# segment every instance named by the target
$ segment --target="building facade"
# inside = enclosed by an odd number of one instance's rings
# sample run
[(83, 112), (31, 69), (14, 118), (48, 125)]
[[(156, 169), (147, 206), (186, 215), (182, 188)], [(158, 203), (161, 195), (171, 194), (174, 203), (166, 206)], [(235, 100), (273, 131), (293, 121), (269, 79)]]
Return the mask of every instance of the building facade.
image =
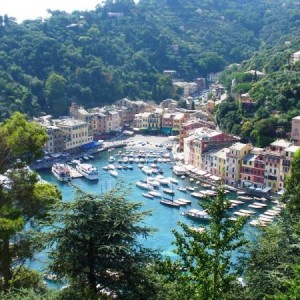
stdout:
[(246, 144), (238, 142), (229, 147), (230, 151), (226, 154), (226, 158), (225, 179), (225, 183), (232, 186), (237, 187), (240, 183), (240, 171), (242, 163), (243, 158), (248, 154), (249, 154), (251, 149), (252, 149), (252, 145), (250, 144)]

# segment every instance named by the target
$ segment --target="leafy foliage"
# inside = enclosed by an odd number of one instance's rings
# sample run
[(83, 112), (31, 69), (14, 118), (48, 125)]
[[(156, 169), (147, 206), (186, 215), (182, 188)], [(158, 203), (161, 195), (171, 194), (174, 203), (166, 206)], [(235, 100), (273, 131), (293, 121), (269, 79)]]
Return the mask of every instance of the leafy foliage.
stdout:
[[(200, 202), (210, 215), (209, 226), (199, 232), (183, 223), (180, 224), (183, 230), (183, 234), (174, 230), (176, 248), (175, 253), (179, 256), (179, 260), (172, 263), (170, 259), (166, 260), (162, 271), (165, 275), (165, 278), (170, 290), (173, 292), (171, 299), (231, 299), (229, 293), (237, 278), (237, 273), (231, 261), (233, 253), (246, 243), (242, 236), (242, 229), (246, 221), (243, 217), (234, 222), (228, 218), (227, 210), (230, 206), (230, 202), (226, 200), (223, 187), (219, 187), (216, 198), (209, 198)], [(182, 270), (183, 265), (184, 273)]]
[[(265, 298), (272, 299), (277, 299), (275, 295), (291, 295), (293, 291), (289, 291), (289, 285), (293, 280), (297, 280), (297, 266), (299, 266), (299, 249), (300, 244), (299, 225), (299, 218), (291, 219), (288, 213), (284, 213), (281, 220), (267, 227), (263, 231), (258, 237), (256, 242), (250, 245), (250, 254), (245, 267), (246, 271), (246, 278), (248, 293), (250, 299), (261, 299)], [(282, 299), (294, 299), (292, 298), (286, 298), (282, 297)]]
[(67, 277), (70, 282), (70, 286), (65, 293), (76, 290), (77, 295), (88, 297), (107, 291), (118, 296), (119, 299), (156, 299), (159, 284), (151, 274), (149, 265), (154, 262), (157, 255), (152, 251), (142, 246), (138, 239), (147, 237), (153, 230), (142, 225), (144, 219), (149, 213), (140, 210), (141, 204), (125, 200), (125, 194), (119, 186), (100, 196), (89, 194), (77, 189), (76, 201), (69, 203), (64, 203), (56, 214), (56, 221), (63, 226), (55, 229), (50, 235), (51, 243), (56, 243), (51, 255), (52, 259), (51, 270), (61, 278)]
[(300, 199), (299, 195), (300, 179), (300, 151), (297, 151), (294, 155), (293, 160), (291, 164), (291, 171), (289, 175), (285, 178), (285, 191), (282, 200), (287, 203), (287, 208), (291, 214), (295, 215), (299, 215), (300, 211)]
[[(26, 167), (26, 162), (30, 162), (41, 153), (41, 147), (46, 139), (45, 132), (37, 126), (26, 121), (23, 115), (16, 113), (5, 123), (0, 126), (0, 131), (3, 135), (1, 141), (1, 163), (0, 168), (3, 173), (5, 172), (5, 176), (0, 185), (0, 274), (3, 279), (0, 284), (0, 288), (8, 289), (13, 282), (16, 276), (19, 276), (19, 269), (24, 264), (26, 260), (31, 259), (35, 250), (41, 246), (37, 236), (39, 227), (39, 221), (47, 217), (50, 208), (61, 198), (57, 188), (47, 183), (40, 183), (36, 173)], [(16, 158), (23, 158), (20, 160), (16, 161)]]
[[(281, 1), (268, 1), (260, 0), (250, 1), (235, 0), (237, 1), (223, 0), (221, 6), (217, 1), (205, 0), (200, 2), (196, 0), (159, 1), (155, 0), (134, 2), (126, 0), (106, 1), (103, 5), (99, 5), (92, 11), (75, 11), (70, 14), (60, 11), (49, 11), (51, 16), (45, 20), (28, 20), (18, 25), (11, 16), (1, 16), (0, 31), (0, 119), (7, 118), (17, 110), (30, 115), (36, 115), (42, 112), (57, 114), (65, 113), (69, 103), (74, 100), (89, 107), (106, 104), (123, 97), (158, 100), (178, 96), (177, 92), (171, 88), (170, 82), (171, 78), (166, 78), (162, 70), (176, 70), (179, 78), (190, 80), (200, 77), (205, 77), (208, 73), (220, 71), (228, 64), (250, 58), (260, 46), (269, 50), (286, 40), (294, 40), (299, 34), (297, 4), (292, 1), (282, 6)], [(277, 61), (282, 63), (282, 58), (278, 57)], [(259, 58), (255, 64), (259, 65)]]

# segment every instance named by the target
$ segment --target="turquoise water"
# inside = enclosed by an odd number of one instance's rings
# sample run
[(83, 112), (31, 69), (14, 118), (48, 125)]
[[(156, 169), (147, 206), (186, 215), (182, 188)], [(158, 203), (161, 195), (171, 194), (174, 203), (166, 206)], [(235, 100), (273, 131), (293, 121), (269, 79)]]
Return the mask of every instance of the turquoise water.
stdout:
[[(175, 193), (174, 199), (180, 198), (184, 198), (192, 200), (192, 204), (178, 209), (165, 206), (159, 203), (159, 198), (148, 199), (141, 196), (145, 191), (135, 186), (136, 181), (142, 179), (146, 179), (146, 175), (138, 168), (137, 164), (133, 163), (133, 170), (118, 170), (119, 178), (123, 180), (129, 192), (128, 200), (143, 202), (144, 206), (144, 210), (151, 210), (153, 214), (145, 220), (146, 225), (159, 230), (147, 239), (141, 240), (145, 246), (154, 249), (158, 249), (162, 255), (174, 257), (172, 241), (175, 239), (170, 230), (173, 229), (181, 230), (177, 223), (181, 221), (191, 225), (200, 225), (196, 221), (190, 220), (180, 214), (184, 211), (193, 208), (201, 208), (197, 199), (190, 196), (190, 192), (181, 192), (176, 189), (177, 185), (173, 184)], [(89, 162), (98, 167), (99, 171), (99, 181), (95, 182), (82, 178), (74, 179), (72, 183), (88, 192), (101, 194), (115, 186), (118, 180), (110, 175), (107, 171), (103, 170), (102, 167), (108, 164), (108, 158), (113, 155), (117, 158), (117, 151), (113, 152), (103, 152), (96, 154), (94, 159)], [(42, 178), (50, 183), (58, 185), (62, 193), (63, 201), (72, 201), (74, 198), (74, 188), (68, 184), (59, 182), (52, 174), (50, 170), (44, 170), (39, 172)], [(43, 251), (36, 256), (35, 260), (29, 266), (44, 273), (47, 268), (47, 251)], [(163, 177), (172, 177), (172, 163), (158, 163), (159, 167), (164, 171)], [(179, 182), (178, 186), (184, 186), (189, 185), (198, 187), (197, 191), (203, 189), (199, 184), (191, 183), (188, 178), (183, 179), (173, 175)], [(245, 231), (249, 237), (256, 230), (252, 227), (246, 224)], [(228, 194), (228, 199), (236, 199), (235, 193)], [(171, 197), (164, 194), (164, 196)]]

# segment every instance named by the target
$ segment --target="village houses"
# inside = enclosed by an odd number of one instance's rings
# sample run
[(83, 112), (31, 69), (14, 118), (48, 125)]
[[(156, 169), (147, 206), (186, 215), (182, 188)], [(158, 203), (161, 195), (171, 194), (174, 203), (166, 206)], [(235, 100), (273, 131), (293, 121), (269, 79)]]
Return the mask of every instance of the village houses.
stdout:
[(184, 164), (197, 169), (201, 172), (222, 179), (224, 183), (233, 186), (267, 192), (276, 192), (283, 191), (285, 178), (289, 172), (294, 153), (300, 148), (300, 115), (292, 119), (291, 141), (283, 140), (276, 140), (265, 148), (254, 147), (250, 144), (241, 143), (239, 137), (224, 133), (216, 129), (216, 125), (212, 122), (208, 121), (202, 113), (197, 111), (176, 108), (171, 98), (165, 101), (165, 106), (148, 106), (142, 101), (132, 101), (125, 98), (116, 102), (119, 104), (101, 108), (97, 107), (87, 110), (75, 103), (70, 106), (70, 117), (63, 117), (55, 120), (50, 116), (44, 116), (34, 120), (46, 128), (49, 138), (45, 145), (45, 151), (51, 154), (66, 151), (70, 153), (84, 149), (99, 139), (102, 135), (120, 131), (122, 127), (130, 126), (143, 132), (168, 134), (167, 135), (179, 133), (177, 151), (182, 152)]

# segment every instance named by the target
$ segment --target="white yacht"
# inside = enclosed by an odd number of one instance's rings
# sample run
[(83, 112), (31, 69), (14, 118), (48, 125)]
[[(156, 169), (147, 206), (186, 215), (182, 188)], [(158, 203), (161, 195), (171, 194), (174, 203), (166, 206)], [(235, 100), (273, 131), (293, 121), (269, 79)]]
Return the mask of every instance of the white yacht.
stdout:
[(109, 172), (111, 176), (116, 177), (118, 177), (119, 174), (118, 173), (116, 170), (110, 170)]
[(153, 186), (149, 184), (145, 183), (141, 181), (137, 181), (136, 184), (136, 186), (142, 189), (149, 190), (153, 190)]
[(56, 163), (52, 166), (51, 170), (53, 174), (58, 180), (63, 182), (67, 182), (71, 181), (71, 177), (70, 170), (69, 166), (66, 164), (60, 163)]
[(85, 164), (78, 164), (76, 167), (77, 170), (86, 178), (90, 180), (98, 180), (98, 169), (94, 166), (92, 164), (88, 164), (84, 163)]
[(116, 159), (112, 156), (110, 156), (108, 160), (110, 163), (114, 162), (115, 160)]

